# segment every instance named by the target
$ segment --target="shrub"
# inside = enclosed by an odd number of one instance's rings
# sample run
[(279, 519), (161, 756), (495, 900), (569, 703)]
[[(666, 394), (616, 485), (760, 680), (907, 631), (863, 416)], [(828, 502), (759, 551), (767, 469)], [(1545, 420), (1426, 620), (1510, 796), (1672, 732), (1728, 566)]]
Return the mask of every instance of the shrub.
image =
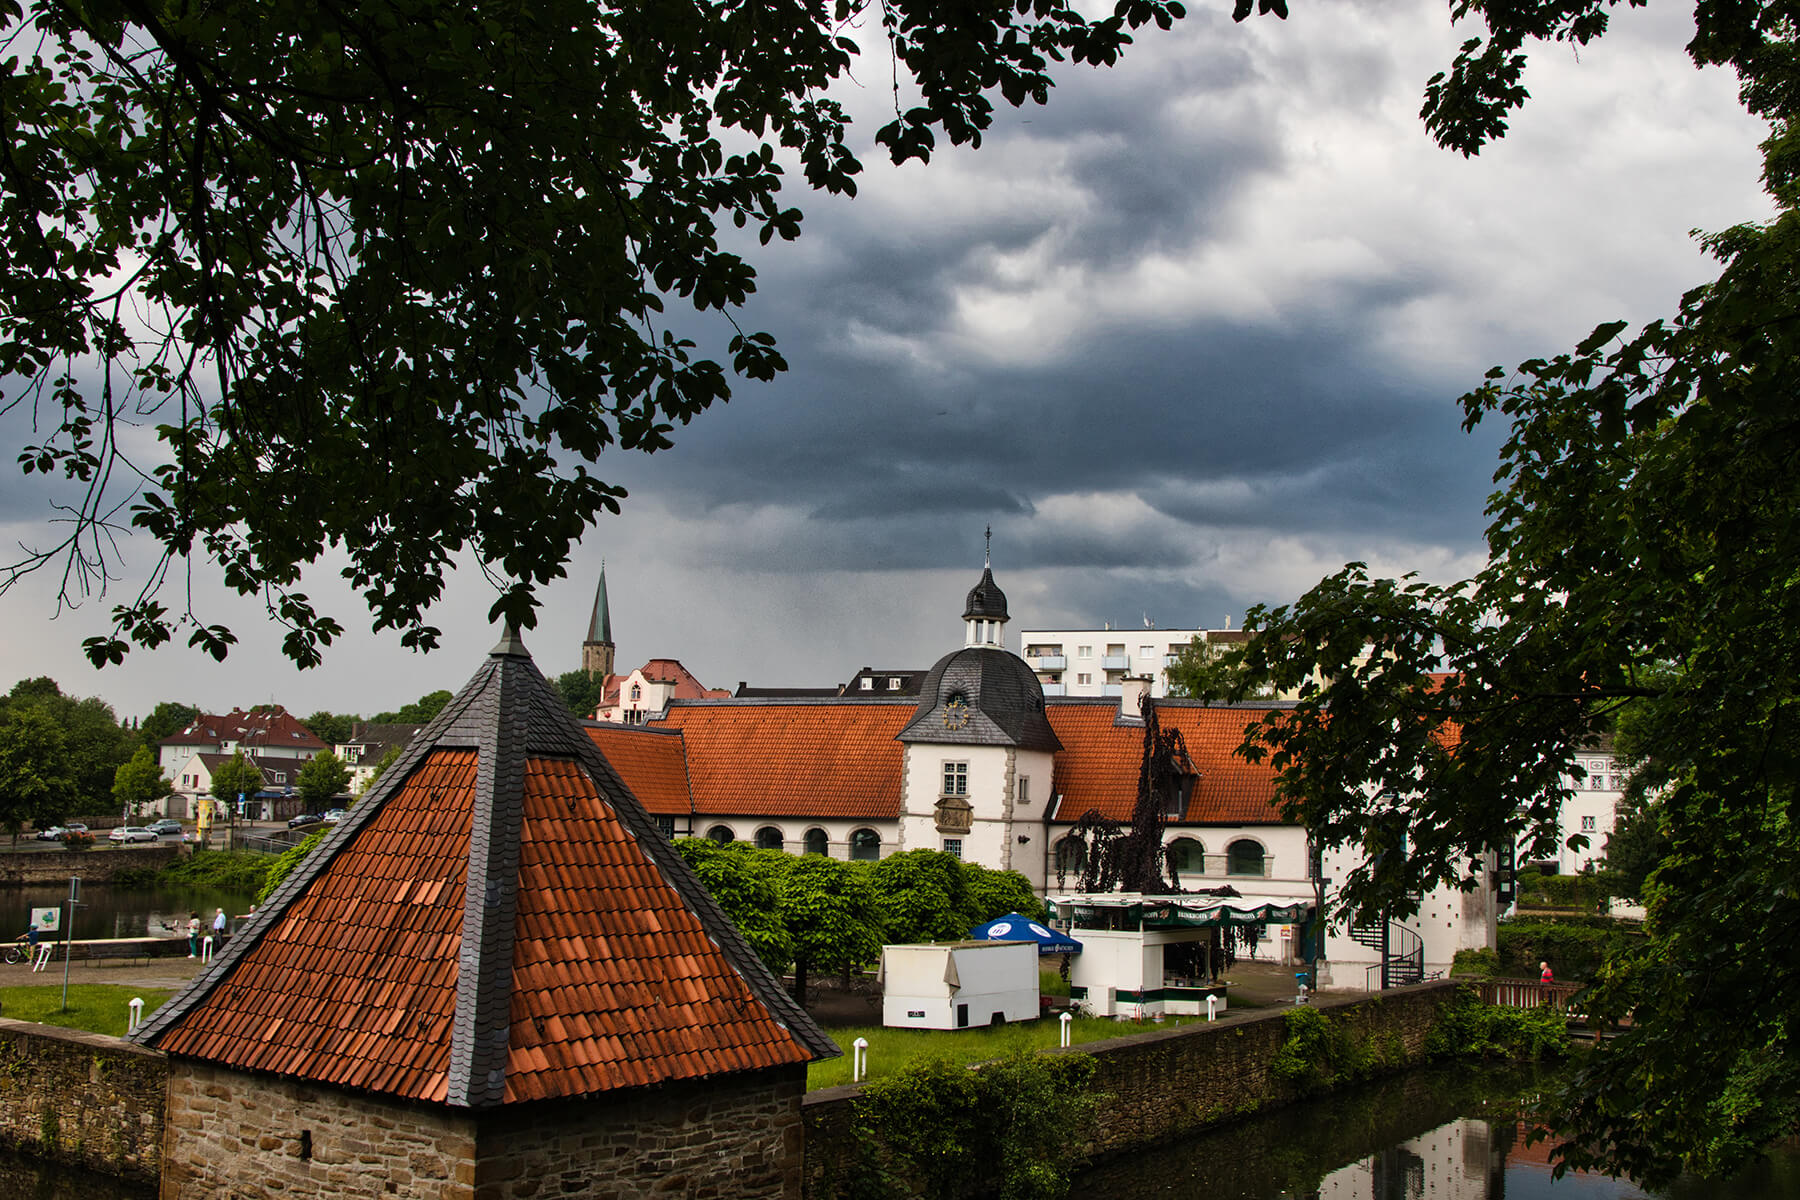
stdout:
[(1346, 1022), (1310, 1006), (1297, 1006), (1284, 1015), (1285, 1042), (1272, 1061), (1271, 1070), (1276, 1077), (1306, 1094), (1373, 1075), (1379, 1069), (1400, 1064), (1404, 1049), (1394, 1037), (1380, 1042), (1357, 1035)]
[(92, 848), (95, 843), (95, 837), (91, 832), (79, 831), (70, 831), (62, 836), (61, 842), (65, 848), (71, 850), (87, 850)]
[(1639, 935), (1610, 921), (1571, 919), (1528, 919), (1504, 922), (1500, 925), (1497, 937), (1500, 973), (1517, 977), (1536, 978), (1540, 961), (1549, 961), (1558, 979), (1575, 980), (1591, 978), (1621, 940)]
[(867, 1086), (855, 1105), (859, 1140), (869, 1150), (853, 1170), (852, 1196), (921, 1196), (931, 1200), (945, 1200), (971, 1193), (971, 1183), (996, 1179), (1001, 1200), (1053, 1200), (1066, 1194), (1069, 1171), (1083, 1141), (1082, 1132), (1096, 1101), (1087, 1088), (1097, 1064), (1084, 1054), (1043, 1055), (1029, 1052), (1005, 1057), (973, 1071), (941, 1059), (919, 1061)]
[(1452, 976), (1463, 975), (1490, 976), (1498, 973), (1500, 966), (1500, 957), (1497, 949), (1489, 948), (1457, 950), (1454, 955), (1451, 972)]
[(1461, 988), (1440, 1007), (1438, 1021), (1427, 1040), (1424, 1052), (1430, 1057), (1467, 1057), (1500, 1058), (1532, 1062), (1565, 1057), (1570, 1049), (1565, 1016), (1549, 1004), (1535, 1009), (1514, 1009), (1485, 1005), (1471, 989)]

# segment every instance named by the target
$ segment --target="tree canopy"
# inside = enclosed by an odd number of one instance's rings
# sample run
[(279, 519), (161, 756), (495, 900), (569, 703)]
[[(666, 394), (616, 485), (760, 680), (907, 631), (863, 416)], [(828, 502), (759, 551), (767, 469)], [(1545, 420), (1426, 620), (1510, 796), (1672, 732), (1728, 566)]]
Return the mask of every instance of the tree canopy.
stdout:
[[(1570, 352), (1494, 371), (1462, 400), (1466, 427), (1498, 420), (1509, 426), (1489, 509), (1487, 568), (1454, 584), (1376, 578), (1353, 563), (1290, 606), (1253, 612), (1242, 681), (1298, 693), (1299, 704), (1254, 726), (1244, 750), (1279, 767), (1282, 806), (1324, 843), (1360, 847), (1365, 865), (1343, 883), (1345, 906), (1359, 916), (1408, 911), (1422, 886), (1474, 882), (1488, 849), (1517, 842), (1526, 853), (1554, 842), (1577, 750), (1615, 726), (1635, 727), (1663, 785), (1656, 830), (1667, 846), (1645, 889), (1648, 939), (1610, 957), (1585, 1004), (1597, 1016), (1634, 1015), (1630, 1030), (1596, 1049), (1552, 1102), (1564, 1164), (1599, 1166), (1657, 1184), (1682, 1169), (1727, 1174), (1800, 1119), (1800, 1054), (1789, 1038), (1800, 982), (1774, 965), (1800, 956), (1800, 741), (1795, 718), (1800, 709), (1800, 426), (1793, 414), (1800, 383), (1800, 164), (1791, 4), (1698, 6), (1693, 58), (1737, 68), (1745, 107), (1770, 121), (1763, 180), (1778, 209), (1774, 219), (1705, 236), (1721, 273), (1686, 295), (1673, 315), (1631, 331), (1623, 321), (1601, 325)], [(1504, 131), (1504, 115), (1521, 101), (1519, 49), (1530, 36), (1584, 42), (1605, 31), (1606, 3), (1470, 5), (1498, 30), (1431, 85), (1425, 117), (1442, 142), (1467, 153)]]
[(309, 811), (319, 811), (330, 807), (335, 798), (346, 791), (350, 778), (350, 770), (330, 749), (311, 758), (300, 769), (296, 778), (296, 786)]
[(241, 796), (247, 797), (262, 789), (264, 780), (260, 769), (239, 751), (212, 772), (210, 794), (230, 811), (235, 812), (235, 804)]
[(101, 802), (111, 794), (116, 769), (130, 759), (139, 740), (122, 726), (110, 705), (96, 697), (80, 699), (63, 694), (55, 680), (43, 677), (20, 681), (0, 701), (0, 727), (29, 712), (41, 715), (45, 721), (20, 727), (19, 736), (37, 737), (35, 730), (55, 730), (54, 744), (31, 754), (53, 777), (66, 779), (72, 791), (66, 798), (67, 810), (45, 814), (54, 819), (74, 812), (105, 811), (111, 804)]
[(601, 699), (603, 687), (602, 680), (590, 675), (586, 670), (576, 670), (561, 674), (552, 681), (552, 685), (567, 709), (578, 718), (589, 719), (593, 717)]
[(173, 790), (172, 784), (163, 774), (154, 754), (148, 746), (139, 746), (130, 760), (116, 768), (112, 790), (112, 794), (122, 813), (134, 821), (142, 818), (146, 806), (170, 794)]
[[(786, 366), (768, 334), (740, 328), (734, 316), (756, 289), (754, 267), (720, 238), (723, 224), (754, 230), (761, 244), (798, 237), (802, 215), (782, 195), (791, 171), (822, 192), (853, 194), (861, 165), (847, 142), (848, 116), (826, 89), (851, 71), (860, 49), (846, 31), (873, 7), (856, 0), (787, 5), (675, 3), (605, 7), (574, 0), (475, 0), (451, 6), (375, 0), (325, 6), (291, 0), (97, 10), (65, 0), (16, 0), (0, 10), (4, 190), (0, 192), (0, 374), (39, 417), (36, 441), (19, 449), (25, 472), (62, 475), (85, 489), (59, 541), (30, 550), (0, 581), (55, 562), (69, 599), (103, 588), (118, 565), (110, 538), (124, 523), (155, 541), (163, 555), (86, 651), (98, 663), (175, 637), (223, 658), (236, 636), (163, 589), (176, 559), (208, 561), (227, 587), (264, 601), (293, 661), (310, 666), (344, 628), (301, 590), (303, 569), (333, 551), (381, 629), (420, 649), (438, 640), (427, 614), (455, 554), (468, 550), (500, 587), (491, 617), (533, 627), (536, 588), (562, 575), (574, 541), (625, 494), (589, 469), (606, 449), (662, 450), (676, 428), (730, 395), (730, 375), (765, 381)], [(875, 137), (895, 162), (927, 159), (940, 141), (978, 145), (996, 101), (1046, 101), (1052, 61), (1112, 64), (1139, 27), (1183, 16), (1179, 0), (1126, 0), (1096, 21), (1057, 1), (944, 6), (924, 0), (890, 0), (877, 10), (895, 83), (895, 116)], [(671, 302), (719, 316), (717, 349), (677, 333)], [(134, 459), (121, 423), (129, 412), (156, 425), (157, 452)]]

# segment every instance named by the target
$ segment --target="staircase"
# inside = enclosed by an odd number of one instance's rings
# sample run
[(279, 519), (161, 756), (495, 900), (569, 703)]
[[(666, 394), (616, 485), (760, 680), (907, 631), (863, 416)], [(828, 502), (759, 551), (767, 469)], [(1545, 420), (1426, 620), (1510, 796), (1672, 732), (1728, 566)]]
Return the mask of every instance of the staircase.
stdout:
[(1381, 987), (1385, 989), (1423, 981), (1423, 940), (1417, 932), (1396, 922), (1387, 922), (1374, 926), (1351, 927), (1348, 935), (1357, 943), (1377, 952), (1381, 971)]

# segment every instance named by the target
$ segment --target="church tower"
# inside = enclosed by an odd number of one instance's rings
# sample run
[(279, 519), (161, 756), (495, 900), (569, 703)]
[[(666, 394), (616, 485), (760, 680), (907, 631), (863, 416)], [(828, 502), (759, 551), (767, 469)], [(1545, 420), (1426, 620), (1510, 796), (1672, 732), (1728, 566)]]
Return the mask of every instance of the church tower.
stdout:
[(582, 647), (582, 669), (592, 678), (603, 680), (614, 672), (614, 645), (611, 632), (605, 572), (603, 560), (588, 632)]

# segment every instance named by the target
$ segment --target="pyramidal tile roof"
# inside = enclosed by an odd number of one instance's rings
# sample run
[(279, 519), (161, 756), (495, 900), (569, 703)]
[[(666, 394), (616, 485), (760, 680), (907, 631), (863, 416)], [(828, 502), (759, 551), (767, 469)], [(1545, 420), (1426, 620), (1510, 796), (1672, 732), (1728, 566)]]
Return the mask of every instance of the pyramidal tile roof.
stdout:
[[(1120, 720), (1118, 700), (1052, 699), (1046, 705), (1047, 716), (1063, 747), (1054, 762), (1053, 793), (1059, 795), (1054, 821), (1076, 823), (1091, 809), (1112, 820), (1128, 820), (1135, 806), (1144, 732), (1142, 720)], [(1155, 709), (1161, 728), (1180, 730), (1192, 770), (1199, 776), (1181, 822), (1204, 824), (1270, 824), (1282, 822), (1275, 804), (1275, 772), (1267, 762), (1251, 763), (1233, 753), (1243, 740), (1245, 726), (1278, 706), (1221, 707), (1160, 699)]]
[(516, 637), (508, 635), (477, 673), (203, 973), (141, 1026), (132, 1038), (178, 1056), (461, 1108), (480, 1109), (807, 1062), (838, 1051), (774, 980), (549, 687)]
[(693, 809), (684, 742), (681, 732), (647, 727), (584, 721), (584, 730), (647, 812), (661, 816), (689, 815)]

